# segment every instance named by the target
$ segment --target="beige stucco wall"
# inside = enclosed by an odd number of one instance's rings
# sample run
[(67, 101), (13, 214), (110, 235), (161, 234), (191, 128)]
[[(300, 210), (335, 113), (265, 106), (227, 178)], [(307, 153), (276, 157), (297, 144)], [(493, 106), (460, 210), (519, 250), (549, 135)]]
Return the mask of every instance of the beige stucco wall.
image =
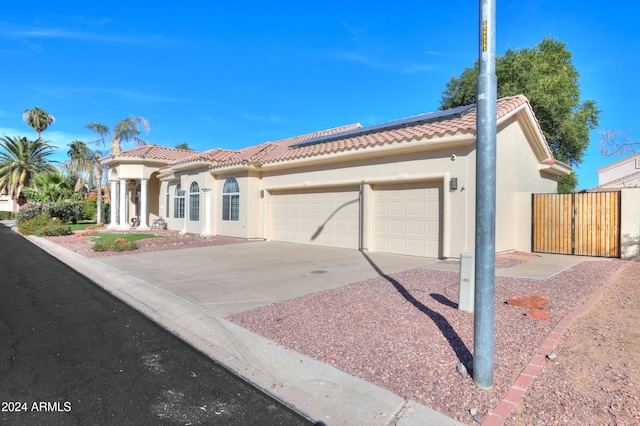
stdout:
[(640, 188), (621, 189), (621, 258), (628, 260), (640, 260)]
[[(254, 195), (250, 189), (255, 189), (255, 183), (250, 182), (252, 179), (247, 171), (242, 171), (237, 173), (216, 174), (212, 194), (212, 201), (214, 206), (212, 213), (215, 224), (216, 233), (220, 235), (231, 236), (242, 238), (255, 238), (255, 224), (257, 220), (254, 216), (254, 211), (256, 207), (255, 193)], [(222, 221), (222, 195), (225, 182), (228, 177), (233, 177), (237, 180), (239, 188), (239, 200), (240, 204), (238, 221)]]
[[(515, 250), (527, 252), (531, 250), (531, 193), (557, 193), (557, 178), (539, 170), (539, 161), (532, 150), (518, 121), (512, 118), (499, 125), (496, 143), (496, 252), (503, 252)], [(475, 252), (475, 205), (476, 201), (475, 172), (476, 154), (475, 145), (467, 157), (468, 173), (471, 177), (467, 195), (465, 241), (460, 252)], [(460, 257), (458, 252), (454, 257)]]
[(526, 251), (531, 251), (531, 193), (557, 193), (557, 178), (539, 171), (539, 162), (529, 145), (529, 141), (524, 138), (520, 123), (514, 118), (504, 123), (499, 133), (497, 148), (496, 199), (496, 252), (502, 252), (511, 250)]

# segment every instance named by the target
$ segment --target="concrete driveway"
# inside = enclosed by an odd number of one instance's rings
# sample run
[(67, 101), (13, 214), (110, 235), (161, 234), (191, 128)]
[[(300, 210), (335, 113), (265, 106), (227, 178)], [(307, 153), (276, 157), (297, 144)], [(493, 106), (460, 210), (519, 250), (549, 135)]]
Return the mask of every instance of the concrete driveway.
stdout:
[(208, 310), (220, 317), (311, 293), (335, 288), (350, 283), (375, 277), (381, 274), (391, 274), (413, 268), (425, 267), (439, 261), (434, 259), (374, 253), (364, 254), (355, 250), (269, 241), (248, 243), (97, 258), (95, 260), (155, 286)]

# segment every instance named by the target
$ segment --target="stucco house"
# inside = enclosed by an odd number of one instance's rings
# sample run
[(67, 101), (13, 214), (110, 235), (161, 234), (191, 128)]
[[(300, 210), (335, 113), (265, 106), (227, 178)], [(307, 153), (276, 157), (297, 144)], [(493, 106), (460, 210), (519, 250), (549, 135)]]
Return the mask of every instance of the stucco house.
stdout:
[(591, 191), (615, 190), (618, 189), (640, 187), (640, 153), (638, 153), (614, 162), (597, 169), (598, 177), (598, 186)]
[(9, 193), (4, 192), (0, 192), (0, 211), (10, 212), (15, 213), (17, 210), (17, 206), (12, 197), (7, 194)]
[[(161, 217), (170, 229), (191, 233), (313, 244), (427, 257), (459, 257), (461, 252), (474, 251), (476, 135), (476, 109), (474, 105), (424, 114), (371, 126), (348, 125), (236, 150), (214, 149), (202, 153), (148, 145), (128, 150), (102, 159), (102, 165), (108, 166), (111, 189), (110, 228), (129, 228), (133, 217), (139, 218), (139, 229), (149, 228)], [(497, 111), (497, 203), (496, 250), (500, 252), (512, 250), (531, 251), (531, 193), (557, 192), (557, 176), (570, 174), (570, 167), (554, 159), (528, 101), (523, 95), (498, 100)]]

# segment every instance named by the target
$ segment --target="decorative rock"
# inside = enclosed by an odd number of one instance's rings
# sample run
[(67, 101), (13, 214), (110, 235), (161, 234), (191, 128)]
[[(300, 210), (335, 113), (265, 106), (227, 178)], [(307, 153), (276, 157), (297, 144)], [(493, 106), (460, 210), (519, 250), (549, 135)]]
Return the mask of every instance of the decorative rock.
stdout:
[(548, 313), (538, 309), (530, 309), (528, 312), (529, 316), (530, 316), (535, 319), (539, 319), (548, 320), (552, 317)]
[(471, 408), (469, 411), (469, 412), (471, 416), (475, 416), (477, 413), (477, 409), (475, 408)]
[(555, 353), (550, 353), (545, 357), (551, 361), (554, 361), (556, 358), (557, 357)]
[(549, 304), (550, 298), (546, 296), (537, 294), (529, 294), (525, 295), (519, 295), (511, 297), (507, 302), (509, 305), (527, 308), (532, 309), (544, 309)]
[(468, 376), (468, 372), (466, 368), (463, 363), (459, 363), (456, 368), (459, 373), (464, 377)]

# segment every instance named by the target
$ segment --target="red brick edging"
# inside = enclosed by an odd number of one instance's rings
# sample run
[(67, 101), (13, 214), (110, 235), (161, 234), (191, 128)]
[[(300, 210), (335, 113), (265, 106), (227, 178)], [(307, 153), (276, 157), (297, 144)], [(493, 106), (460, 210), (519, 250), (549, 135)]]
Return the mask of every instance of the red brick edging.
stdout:
[(560, 340), (563, 334), (571, 323), (576, 319), (584, 314), (596, 304), (628, 265), (622, 264), (617, 271), (610, 275), (605, 283), (600, 289), (590, 296), (588, 300), (581, 306), (561, 319), (552, 330), (546, 339), (530, 360), (528, 364), (523, 370), (508, 391), (503, 399), (486, 418), (482, 423), (482, 426), (501, 426), (525, 394), (529, 386), (540, 372), (545, 363), (546, 356), (549, 355)]

